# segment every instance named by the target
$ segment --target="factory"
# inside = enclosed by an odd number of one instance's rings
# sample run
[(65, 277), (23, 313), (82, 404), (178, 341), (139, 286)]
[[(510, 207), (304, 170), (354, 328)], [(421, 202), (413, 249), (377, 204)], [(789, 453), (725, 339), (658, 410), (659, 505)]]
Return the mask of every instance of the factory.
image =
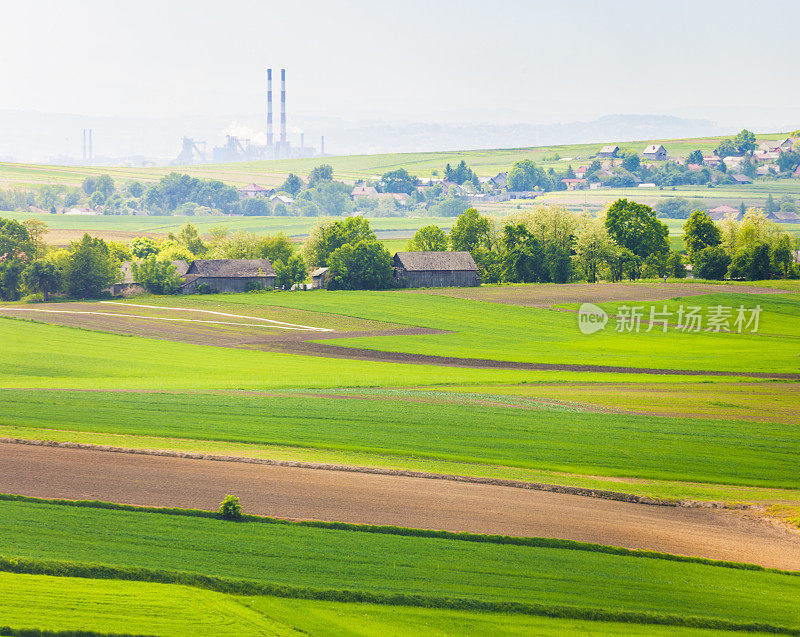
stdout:
[(273, 107), (272, 68), (267, 70), (267, 104), (266, 127), (266, 144), (258, 144), (249, 139), (227, 134), (224, 145), (213, 148), (209, 157), (206, 148), (206, 142), (198, 142), (188, 137), (182, 138), (182, 150), (173, 163), (178, 165), (207, 162), (222, 163), (231, 162), (309, 157), (317, 155), (324, 155), (324, 137), (321, 137), (319, 153), (315, 148), (306, 146), (303, 132), (299, 137), (299, 145), (293, 146), (287, 137), (286, 100), (286, 69), (280, 69), (280, 123), (279, 138), (275, 142), (273, 127)]

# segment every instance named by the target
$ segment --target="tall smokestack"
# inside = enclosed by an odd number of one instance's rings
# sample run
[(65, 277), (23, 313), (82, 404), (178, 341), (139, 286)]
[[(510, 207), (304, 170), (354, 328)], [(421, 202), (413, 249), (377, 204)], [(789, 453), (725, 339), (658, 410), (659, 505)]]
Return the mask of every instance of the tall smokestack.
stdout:
[(272, 153), (274, 152), (273, 125), (272, 89), (272, 88), (272, 68), (267, 69), (267, 145)]
[(301, 155), (304, 147), (304, 134), (302, 131), (300, 134), (300, 147)]
[(320, 151), (320, 155), (324, 155), (325, 154), (324, 141), (324, 136), (321, 136), (321, 142)]
[(92, 129), (88, 129), (88, 157), (89, 161), (92, 161), (93, 157), (92, 142)]
[(85, 162), (87, 159), (87, 129), (83, 129), (83, 161)]
[(286, 135), (286, 110), (285, 75), (285, 69), (281, 69), (281, 121), (280, 142), (282, 147), (285, 146), (287, 140)]

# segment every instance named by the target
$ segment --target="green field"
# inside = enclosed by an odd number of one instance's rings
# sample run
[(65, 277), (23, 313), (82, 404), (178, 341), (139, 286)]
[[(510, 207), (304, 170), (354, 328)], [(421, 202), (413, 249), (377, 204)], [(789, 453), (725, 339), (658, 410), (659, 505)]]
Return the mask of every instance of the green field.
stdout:
[[(369, 454), (505, 466), (592, 475), (620, 476), (776, 488), (800, 489), (800, 479), (796, 471), (796, 451), (800, 445), (800, 431), (782, 424), (596, 413), (532, 405), (533, 409), (474, 404), (454, 405), (443, 401), (447, 394), (428, 399), (432, 402), (409, 401), (405, 396), (387, 400), (386, 395), (360, 398), (296, 396), (198, 395), (97, 392), (88, 393), (0, 390), (0, 424), (7, 426), (210, 440), (312, 448)], [(481, 422), (480, 427), (465, 426), (465, 422)], [(87, 411), (93, 415), (88, 423), (85, 417)]]
[[(178, 585), (20, 574), (0, 573), (0, 616), (3, 624), (19, 629), (63, 630), (82, 630), (89, 626), (98, 632), (158, 635), (162, 637), (181, 637), (199, 632), (223, 636), (258, 634), (292, 637), (311, 634), (332, 637), (377, 637), (427, 634), (432, 636), (459, 635), (480, 637), (489, 634), (508, 637), (535, 634), (550, 637), (571, 633), (594, 636), (621, 635), (632, 637), (674, 635), (689, 637), (708, 637), (731, 634), (727, 631), (549, 618), (512, 614), (497, 614), (362, 604), (292, 600), (266, 596), (252, 597), (229, 595)], [(24, 608), (15, 602), (25, 598)]]
[(510, 602), (657, 615), (696, 616), (738, 622), (760, 622), (789, 627), (800, 627), (800, 610), (796, 603), (800, 588), (798, 576), (639, 556), (616, 555), (586, 550), (524, 546), (337, 530), (298, 525), (223, 522), (214, 519), (25, 502), (1, 502), (0, 537), (5, 555), (56, 561), (69, 554), (70, 561), (121, 567), (184, 571), (267, 584), (321, 590), (362, 591), (378, 595), (418, 595), (432, 599), (454, 598), (484, 602)]

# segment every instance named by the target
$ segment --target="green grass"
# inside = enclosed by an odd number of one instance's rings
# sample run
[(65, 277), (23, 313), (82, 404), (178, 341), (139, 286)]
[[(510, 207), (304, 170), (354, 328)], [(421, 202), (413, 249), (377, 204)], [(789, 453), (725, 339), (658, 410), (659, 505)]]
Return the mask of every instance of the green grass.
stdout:
[(111, 633), (135, 633), (172, 637), (197, 634), (200, 627), (206, 634), (240, 636), (253, 635), (341, 637), (376, 637), (426, 634), (434, 637), (454, 634), (479, 637), (489, 634), (508, 637), (534, 634), (555, 637), (562, 634), (643, 636), (679, 635), (689, 637), (726, 635), (730, 632), (678, 627), (665, 627), (502, 614), (285, 599), (265, 596), (249, 597), (230, 595), (179, 585), (6, 573), (0, 573), (0, 616), (3, 624), (18, 628), (62, 631), (87, 629)]
[(26, 558), (61, 559), (123, 567), (135, 566), (147, 569), (190, 570), (196, 573), (282, 585), (318, 589), (356, 590), (387, 595), (397, 594), (470, 599), (489, 602), (516, 602), (622, 611), (705, 617), (740, 622), (760, 622), (800, 628), (800, 609), (795, 602), (800, 592), (800, 577), (765, 571), (741, 570), (701, 564), (573, 550), (466, 542), (456, 540), (398, 536), (280, 524), (230, 523), (210, 519), (21, 502), (1, 502), (0, 507), (0, 544), (5, 554)]
[(543, 408), (531, 410), (511, 407), (428, 403), (355, 397), (347, 400), (306, 396), (271, 396), (80, 392), (1, 390), (0, 395), (0, 425), (224, 441), (300, 447), (487, 464), (583, 474), (717, 483), (776, 488), (800, 488), (796, 467), (800, 428), (779, 424), (596, 413)]
[[(303, 295), (270, 294), (208, 297), (210, 303), (216, 298), (245, 306), (275, 305), (446, 330), (453, 333), (443, 334), (339, 339), (325, 343), (372, 349), (434, 355), (541, 363), (586, 364), (675, 369), (734, 371), (797, 372), (800, 352), (800, 323), (796, 320), (800, 307), (800, 298), (793, 295), (743, 295), (729, 292), (713, 295), (690, 297), (684, 304), (706, 308), (719, 304), (735, 307), (761, 305), (760, 333), (791, 337), (781, 338), (749, 334), (661, 332), (630, 334), (615, 333), (613, 317), (605, 330), (587, 337), (579, 332), (576, 314), (554, 310), (484, 302), (443, 296), (388, 291), (384, 292), (320, 292)], [(637, 303), (649, 310), (650, 302)], [(664, 302), (653, 302), (659, 311)], [(167, 299), (155, 302), (169, 304)]]

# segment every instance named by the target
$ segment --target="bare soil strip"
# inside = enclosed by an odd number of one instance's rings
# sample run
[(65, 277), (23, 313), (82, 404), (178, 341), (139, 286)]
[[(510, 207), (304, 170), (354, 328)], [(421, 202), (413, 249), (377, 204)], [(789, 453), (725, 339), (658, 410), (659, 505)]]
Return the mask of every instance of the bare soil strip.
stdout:
[(750, 562), (776, 568), (800, 569), (800, 537), (760, 519), (751, 519), (738, 512), (646, 505), (560, 493), (419, 477), (371, 474), (258, 464), (106, 452), (95, 450), (0, 443), (0, 491), (45, 498), (93, 499), (143, 505), (214, 509), (227, 493), (239, 495), (247, 512), (293, 519), (315, 519), (522, 536), (555, 537), (718, 559)]
[(766, 287), (700, 283), (686, 281), (681, 283), (632, 283), (592, 284), (588, 283), (556, 284), (494, 285), (471, 288), (452, 288), (413, 290), (407, 293), (421, 293), (532, 307), (549, 307), (555, 304), (578, 303), (603, 303), (635, 301), (662, 301), (678, 297), (725, 293), (754, 294), (789, 294), (792, 290), (780, 290)]

